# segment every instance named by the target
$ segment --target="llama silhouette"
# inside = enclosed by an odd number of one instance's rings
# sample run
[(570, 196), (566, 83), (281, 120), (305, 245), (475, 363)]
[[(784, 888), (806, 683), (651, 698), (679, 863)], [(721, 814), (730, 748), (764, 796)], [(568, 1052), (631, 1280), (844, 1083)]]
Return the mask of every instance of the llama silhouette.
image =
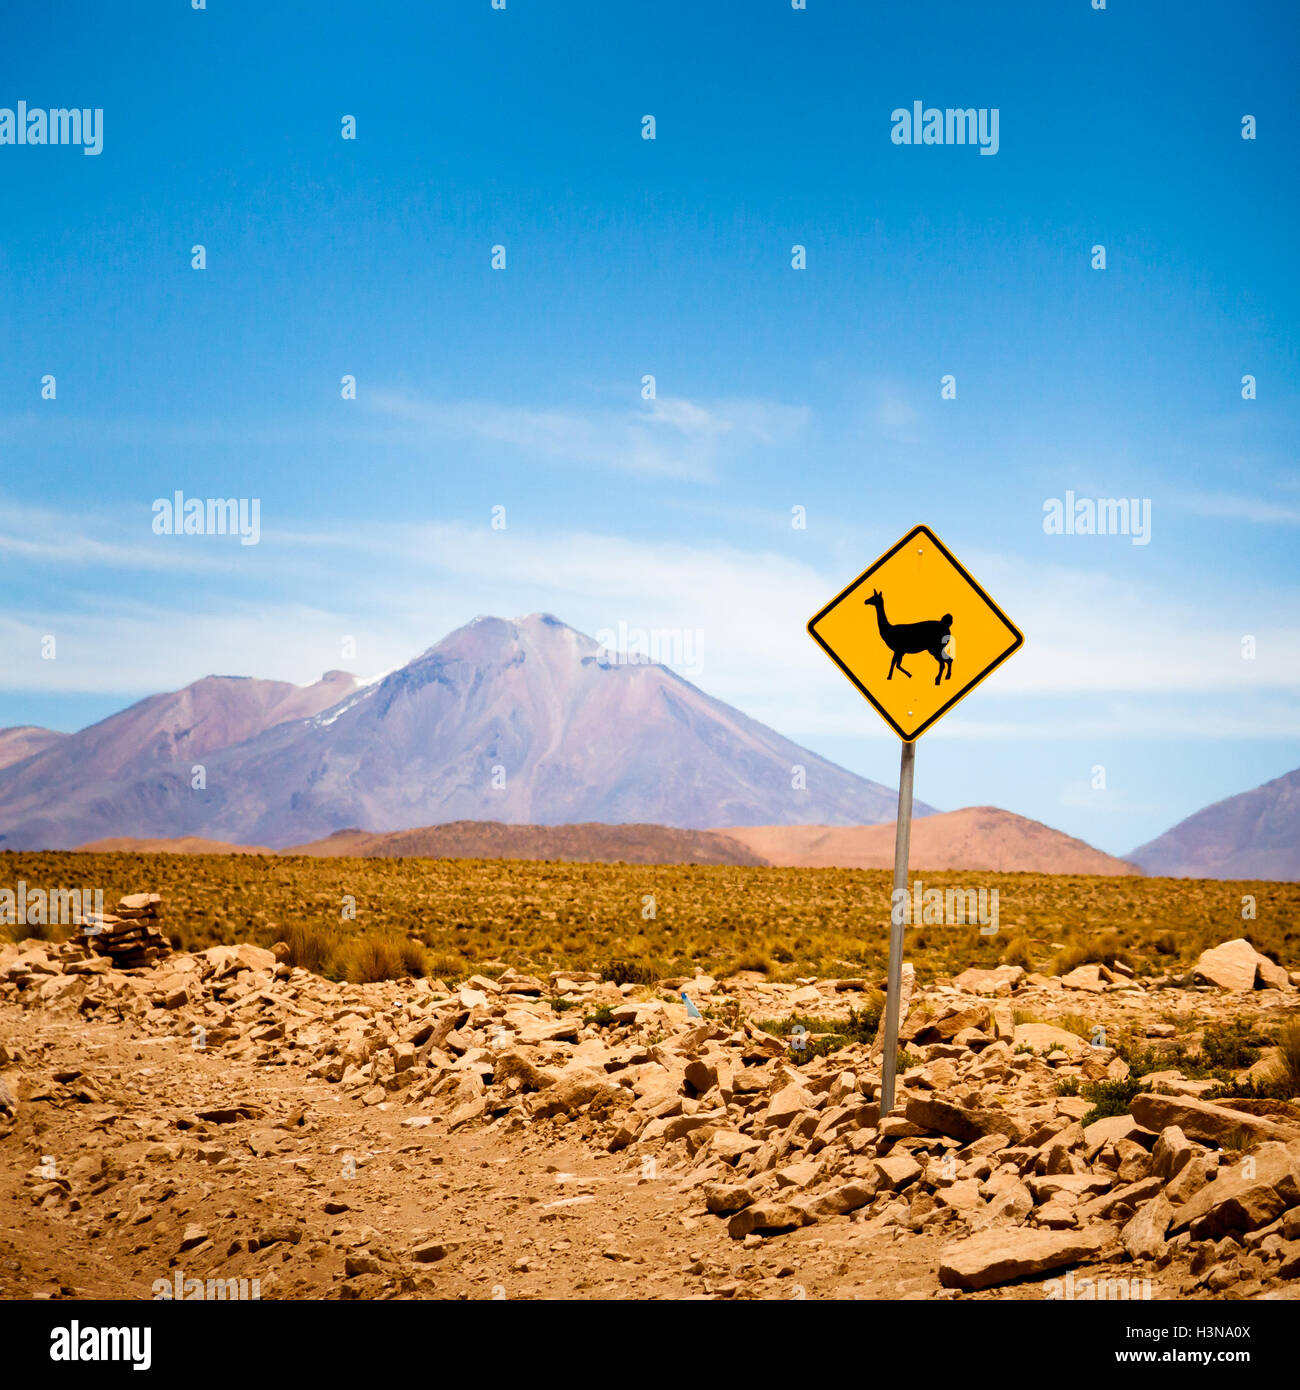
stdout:
[(882, 593), (877, 590), (864, 601), (866, 605), (875, 607), (880, 636), (892, 652), (892, 659), (887, 679), (891, 679), (895, 668), (910, 678), (911, 674), (902, 665), (902, 657), (908, 654), (929, 653), (939, 662), (939, 670), (934, 682), (937, 686), (945, 676), (951, 680), (953, 660), (950, 654), (952, 615), (946, 613), (942, 619), (905, 624), (891, 624), (886, 617)]

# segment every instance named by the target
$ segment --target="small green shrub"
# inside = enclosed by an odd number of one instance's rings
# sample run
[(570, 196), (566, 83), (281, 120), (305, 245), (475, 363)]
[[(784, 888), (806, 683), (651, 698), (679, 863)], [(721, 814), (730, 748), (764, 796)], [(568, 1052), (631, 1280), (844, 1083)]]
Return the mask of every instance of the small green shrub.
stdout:
[(1084, 1098), (1091, 1102), (1093, 1108), (1085, 1115), (1081, 1123), (1085, 1128), (1099, 1119), (1128, 1113), (1133, 1099), (1143, 1088), (1138, 1078), (1131, 1076), (1121, 1080), (1106, 1080), (1089, 1083), (1082, 1087)]

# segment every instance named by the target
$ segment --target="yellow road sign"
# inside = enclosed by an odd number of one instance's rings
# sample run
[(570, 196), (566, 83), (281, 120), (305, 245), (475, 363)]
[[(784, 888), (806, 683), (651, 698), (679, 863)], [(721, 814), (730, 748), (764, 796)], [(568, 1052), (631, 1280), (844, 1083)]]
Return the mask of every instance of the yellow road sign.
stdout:
[(927, 526), (916, 526), (807, 623), (809, 632), (905, 743), (912, 742), (1023, 644), (1023, 635)]

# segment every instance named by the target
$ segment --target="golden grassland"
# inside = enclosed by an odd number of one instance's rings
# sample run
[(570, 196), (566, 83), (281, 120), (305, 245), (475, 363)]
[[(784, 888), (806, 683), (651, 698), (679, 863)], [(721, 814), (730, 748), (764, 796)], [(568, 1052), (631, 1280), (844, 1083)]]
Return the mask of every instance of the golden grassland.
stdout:
[[(642, 982), (704, 970), (720, 978), (745, 968), (778, 979), (882, 974), (886, 966), (892, 874), (876, 870), (594, 864), (493, 860), (49, 853), (0, 853), (0, 887), (102, 889), (108, 910), (125, 892), (154, 891), (164, 896), (164, 928), (181, 950), (242, 941), (291, 943), (294, 961), (333, 976), (361, 979), (428, 973), (451, 983), (477, 971), (587, 969)], [(1241, 935), (1290, 969), (1300, 968), (1300, 884), (978, 872), (923, 873), (924, 887), (998, 890), (999, 931), (982, 936), (977, 925), (909, 926), (906, 951), (922, 980), (1001, 962), (1062, 973), (1085, 961), (1121, 959), (1141, 974), (1178, 974), (1207, 947)], [(67, 927), (9, 927), (9, 936), (67, 937)]]

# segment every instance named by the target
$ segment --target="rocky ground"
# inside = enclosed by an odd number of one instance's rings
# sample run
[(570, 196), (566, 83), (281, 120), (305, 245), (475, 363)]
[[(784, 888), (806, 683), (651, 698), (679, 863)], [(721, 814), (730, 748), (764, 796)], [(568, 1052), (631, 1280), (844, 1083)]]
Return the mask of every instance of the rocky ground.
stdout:
[(932, 983), (912, 996), (902, 1032), (910, 1057), (892, 1114), (878, 1114), (879, 1057), (862, 1041), (807, 1060), (752, 1020), (842, 1017), (877, 981), (824, 980), (777, 986), (754, 976), (685, 982), (694, 1018), (679, 989), (618, 986), (589, 974), (475, 977), (454, 989), (426, 980), (343, 986), (283, 964), (283, 951), (227, 945), (126, 970), (85, 944), (25, 942), (0, 948), (0, 1295), (14, 1297), (236, 1296), (241, 1287), (264, 1298), (1292, 1298), (1300, 1293), (1300, 1102), (1202, 1100), (1209, 1083), (1162, 1071), (1126, 1113), (1081, 1126), (1090, 1105), (1061, 1082), (1123, 1078), (1128, 1067), (1116, 1051), (1051, 1022), (1072, 1014), (1160, 1039), (1226, 1016), (1279, 1020), (1300, 1010), (1295, 978), (1236, 942), (1207, 954), (1199, 985), (1179, 987), (1090, 965), (1057, 980), (1005, 966)]

